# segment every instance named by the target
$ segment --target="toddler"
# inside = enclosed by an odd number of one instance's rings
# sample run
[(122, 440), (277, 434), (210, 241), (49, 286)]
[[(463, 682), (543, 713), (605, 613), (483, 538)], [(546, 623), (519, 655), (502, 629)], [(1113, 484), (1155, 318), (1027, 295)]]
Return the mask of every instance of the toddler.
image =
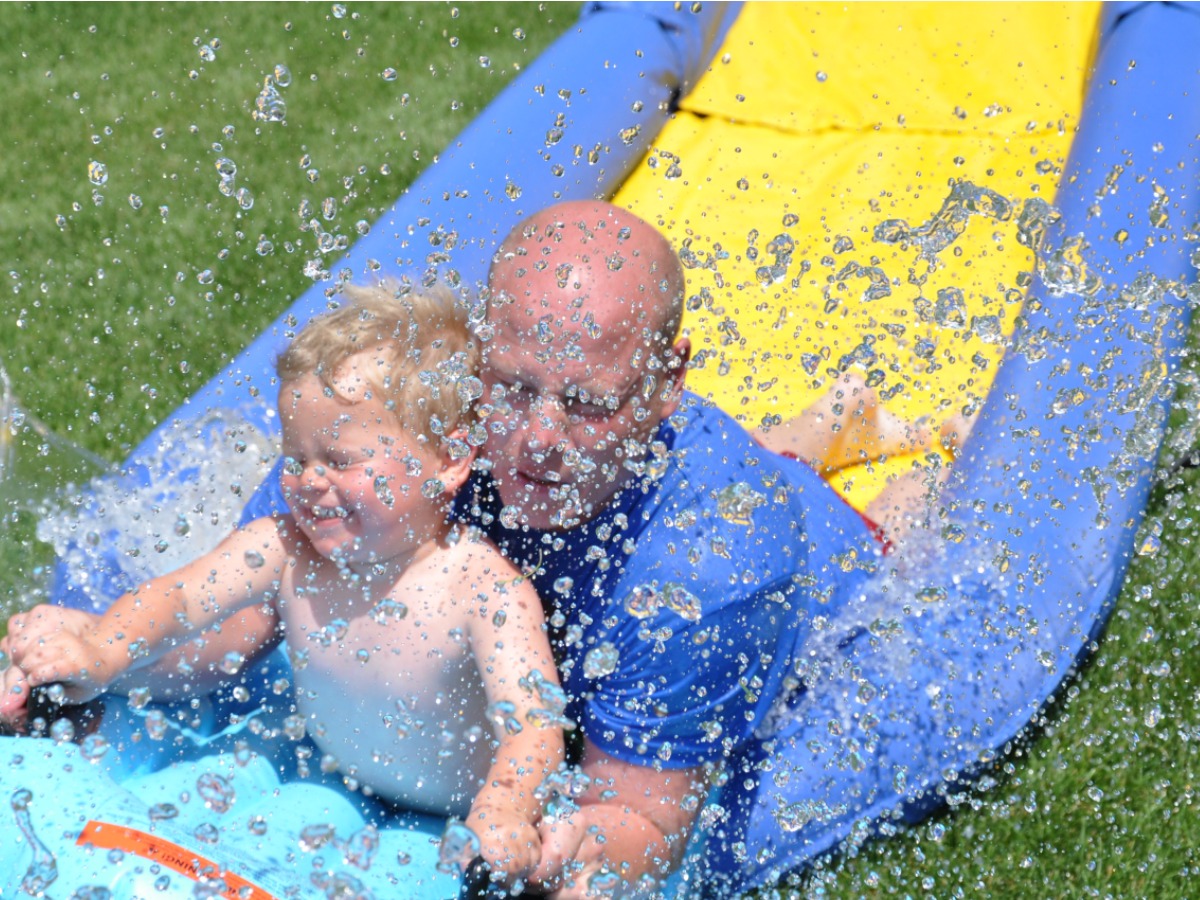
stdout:
[(384, 287), (351, 290), (351, 303), (308, 324), (277, 363), (284, 461), (283, 487), (291, 514), (258, 519), (241, 528), (208, 554), (117, 599), (103, 616), (64, 615), (48, 606), (13, 617), (0, 648), (12, 657), (0, 694), (0, 717), (16, 718), (32, 687), (61, 682), (70, 701), (79, 702), (101, 693), (130, 670), (147, 667), (181, 642), (240, 610), (259, 608), (276, 615), (293, 655), (297, 708), (320, 751), (375, 794), (406, 809), (463, 816), (480, 838), (484, 859), (513, 880), (531, 873), (539, 861), (537, 786), (563, 759), (560, 692), (537, 593), (491, 543), (448, 519), (450, 502), (468, 475), (475, 452), (469, 437), (478, 352), (448, 290), (437, 288), (401, 296)]

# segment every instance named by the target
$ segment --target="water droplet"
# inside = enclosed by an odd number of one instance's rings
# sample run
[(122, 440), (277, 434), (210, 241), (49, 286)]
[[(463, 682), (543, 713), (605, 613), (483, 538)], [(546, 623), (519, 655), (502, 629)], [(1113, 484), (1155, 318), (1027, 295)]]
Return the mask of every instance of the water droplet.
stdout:
[(588, 896), (595, 896), (599, 897), (614, 896), (622, 883), (621, 877), (617, 873), (601, 869), (588, 879)]
[(75, 734), (75, 728), (73, 723), (67, 718), (60, 718), (53, 722), (50, 728), (49, 735), (54, 742), (60, 744), (69, 742), (74, 740)]
[(197, 826), (193, 831), (193, 837), (201, 843), (210, 844), (215, 844), (219, 842), (220, 833), (217, 827), (211, 823), (206, 822)]
[(143, 724), (146, 732), (150, 739), (156, 741), (162, 740), (167, 732), (168, 726), (165, 714), (160, 710), (151, 710), (145, 715)]
[(501, 511), (499, 519), (503, 527), (513, 529), (518, 527), (520, 516), (520, 509), (512, 505), (504, 507)]
[(816, 73), (816, 80), (821, 83), (823, 83), (827, 81), (828, 76), (826, 72), (819, 70)]
[(387, 477), (380, 475), (375, 478), (373, 485), (375, 493), (378, 498), (386, 507), (390, 508), (394, 506), (395, 498), (388, 481)]
[(142, 198), (136, 194), (129, 194), (128, 201), (132, 209), (137, 210), (143, 207), (143, 203)]
[(505, 187), (505, 195), (511, 200), (515, 201), (521, 197), (522, 193), (522, 189), (515, 183), (511, 181), (507, 181)]
[(283, 122), (286, 118), (287, 109), (286, 104), (276, 87), (273, 79), (269, 75), (264, 81), (263, 87), (255, 100), (255, 109), (253, 116), (254, 120), (269, 122)]
[(197, 281), (201, 284), (205, 285), (212, 284), (214, 280), (214, 274), (211, 269), (206, 269), (197, 274)]
[(249, 210), (253, 207), (255, 200), (251, 191), (248, 188), (242, 187), (236, 191), (236, 199), (240, 207), (245, 210)]
[(593, 648), (586, 654), (583, 665), (583, 675), (590, 679), (594, 679), (606, 676), (615, 671), (618, 663), (620, 654), (616, 646), (610, 642), (604, 642)]
[(369, 869), (379, 849), (380, 839), (378, 830), (375, 825), (369, 824), (351, 835), (343, 848), (343, 853), (345, 861), (364, 871)]
[(102, 186), (106, 184), (108, 179), (108, 170), (105, 164), (98, 161), (91, 161), (88, 165), (88, 178), (91, 183), (96, 186)]
[(87, 760), (96, 761), (103, 757), (109, 750), (111, 745), (107, 739), (101, 734), (96, 733), (86, 736), (81, 743), (81, 753)]
[(663, 600), (653, 585), (641, 585), (635, 587), (624, 602), (624, 608), (630, 615), (637, 619), (647, 619), (657, 614)]
[(391, 67), (388, 67), (383, 70), (380, 77), (386, 82), (394, 82), (397, 78), (397, 70)]
[(554, 592), (562, 596), (569, 595), (574, 585), (573, 579), (568, 576), (560, 576), (553, 584), (553, 588)]
[(678, 584), (669, 583), (663, 586), (662, 595), (665, 600), (665, 605), (682, 618), (691, 622), (698, 622), (701, 617), (700, 601), (696, 596)]
[(457, 395), (464, 407), (483, 396), (484, 390), (483, 382), (478, 378), (474, 376), (465, 376), (458, 381), (456, 388)]
[(938, 586), (927, 586), (919, 589), (916, 593), (916, 598), (922, 602), (929, 603), (939, 602), (944, 600), (948, 597), (948, 592), (944, 587)]
[(740, 178), (737, 182), (737, 188), (742, 191), (748, 190), (749, 186), (749, 181), (745, 178)]
[(226, 778), (211, 772), (203, 774), (197, 779), (196, 786), (197, 793), (204, 802), (206, 807), (219, 814), (227, 812), (236, 800), (236, 791)]
[(341, 4), (333, 4), (332, 11), (334, 18), (341, 19), (345, 18), (347, 14), (347, 9), (345, 5)]
[(439, 499), (445, 492), (445, 485), (440, 479), (432, 478), (427, 480), (422, 484), (421, 491), (422, 496), (431, 500)]
[(463, 867), (479, 854), (480, 842), (476, 834), (462, 822), (451, 819), (447, 823), (442, 835), (438, 850), (438, 862), (436, 867), (440, 872), (457, 877), (461, 876)]
[(308, 853), (314, 852), (322, 848), (335, 839), (336, 833), (333, 825), (323, 823), (310, 825), (302, 829), (299, 836), (299, 844), (302, 851)]
[(764, 495), (753, 490), (748, 483), (738, 482), (722, 489), (717, 496), (717, 503), (718, 513), (725, 519), (736, 524), (747, 525), (752, 524), (751, 516), (754, 510), (764, 505), (767, 501)]
[(150, 807), (147, 814), (151, 821), (163, 821), (172, 819), (178, 817), (180, 813), (179, 808), (174, 804), (166, 802), (157, 803)]

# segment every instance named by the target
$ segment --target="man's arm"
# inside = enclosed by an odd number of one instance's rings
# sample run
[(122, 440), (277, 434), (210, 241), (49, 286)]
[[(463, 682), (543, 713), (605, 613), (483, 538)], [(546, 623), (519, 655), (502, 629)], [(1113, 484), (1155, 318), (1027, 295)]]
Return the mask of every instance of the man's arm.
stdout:
[(531, 880), (558, 900), (579, 900), (590, 897), (616, 897), (632, 895), (644, 877), (660, 883), (680, 862), (696, 818), (709, 788), (704, 768), (669, 769), (626, 762), (606, 753), (587, 739), (581, 767), (592, 783), (578, 802), (580, 808), (569, 817), (546, 819), (541, 823), (542, 861)]

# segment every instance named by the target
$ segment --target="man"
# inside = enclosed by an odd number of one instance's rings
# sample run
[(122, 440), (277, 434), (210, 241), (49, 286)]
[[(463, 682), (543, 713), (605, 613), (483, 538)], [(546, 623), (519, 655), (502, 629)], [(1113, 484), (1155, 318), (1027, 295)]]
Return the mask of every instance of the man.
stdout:
[(865, 522), (807, 467), (762, 450), (736, 422), (683, 390), (690, 343), (678, 335), (683, 306), (684, 278), (673, 249), (653, 227), (624, 210), (604, 203), (572, 202), (545, 209), (516, 228), (503, 243), (492, 264), (483, 380), (490, 472), (476, 477), (458, 504), (531, 576), (547, 608), (572, 715), (581, 730), (580, 766), (591, 781), (574, 810), (542, 821), (543, 860), (532, 881), (562, 897), (587, 896), (587, 890), (660, 878), (678, 863), (706, 792), (711, 767), (748, 739), (784, 689), (799, 642), (820, 619), (844, 605), (874, 566), (879, 550)]
[[(664, 877), (678, 865), (719, 763), (744, 747), (776, 702), (799, 684), (793, 672), (802, 641), (852, 600), (881, 552), (867, 524), (807, 466), (763, 449), (734, 420), (683, 390), (690, 343), (679, 335), (685, 283), (677, 257), (663, 235), (629, 212), (605, 203), (575, 202), (547, 208), (513, 230), (495, 256), (491, 273), (480, 414), (488, 433), (480, 469), (457, 499), (457, 514), (480, 525), (533, 581), (544, 604), (575, 730), (576, 760), (584, 777), (566, 778), (540, 825), (541, 861), (530, 882), (558, 899), (621, 893)], [(189, 646), (179, 652), (197, 680), (226, 652), (275, 629), (275, 622), (253, 609), (199, 649)], [(274, 477), (246, 515), (284, 508)], [(172, 660), (154, 691), (169, 689), (177, 674)]]

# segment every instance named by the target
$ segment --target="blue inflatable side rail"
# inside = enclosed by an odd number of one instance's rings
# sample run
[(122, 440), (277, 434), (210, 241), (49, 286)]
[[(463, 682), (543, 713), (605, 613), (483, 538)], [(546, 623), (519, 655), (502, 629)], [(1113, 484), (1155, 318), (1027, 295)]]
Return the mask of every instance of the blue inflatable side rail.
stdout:
[[(936, 547), (913, 564), (928, 566), (948, 592), (932, 605), (916, 595), (891, 638), (867, 631), (825, 664), (835, 680), (808, 691), (783, 725), (737, 763), (730, 783), (756, 785), (728, 799), (730, 818), (706, 849), (710, 872), (727, 875), (709, 883), (711, 896), (723, 896), (771, 883), (833, 848), (869, 836), (888, 820), (921, 818), (1006, 749), (1052, 696), (1103, 630), (1129, 565), (1165, 429), (1173, 379), (1196, 295), (1196, 231), (1200, 216), (1200, 67), (1194, 49), (1200, 39), (1200, 10), (1188, 4), (1119, 4), (1106, 10), (1095, 70), (1056, 205), (1062, 213), (1026, 305), (1024, 321), (941, 504)], [(882, 606), (882, 592), (863, 598), (862, 625)], [(907, 584), (887, 584), (893, 613)], [(831, 745), (830, 724), (841, 723), (845, 736)], [(863, 725), (873, 708), (879, 725)]]

